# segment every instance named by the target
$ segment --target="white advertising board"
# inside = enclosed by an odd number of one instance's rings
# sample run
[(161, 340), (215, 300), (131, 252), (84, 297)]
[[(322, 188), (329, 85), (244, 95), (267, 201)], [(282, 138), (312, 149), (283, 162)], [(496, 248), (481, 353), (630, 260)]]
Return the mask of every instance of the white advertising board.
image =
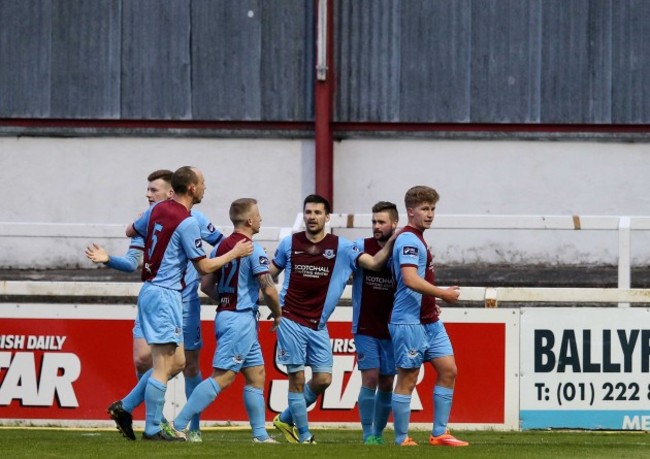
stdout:
[(633, 430), (650, 430), (650, 308), (522, 308), (521, 313), (520, 366), (521, 371), (520, 388), (520, 425), (522, 429), (563, 428)]

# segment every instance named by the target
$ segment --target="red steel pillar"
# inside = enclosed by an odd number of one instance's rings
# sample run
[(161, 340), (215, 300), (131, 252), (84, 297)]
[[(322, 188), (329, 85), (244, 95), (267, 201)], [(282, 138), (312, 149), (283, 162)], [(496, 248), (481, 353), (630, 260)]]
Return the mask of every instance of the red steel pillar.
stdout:
[(332, 128), (333, 106), (333, 99), (335, 87), (334, 61), (333, 50), (333, 0), (316, 0), (316, 69), (315, 92), (315, 183), (316, 193), (328, 199), (333, 207), (333, 132)]

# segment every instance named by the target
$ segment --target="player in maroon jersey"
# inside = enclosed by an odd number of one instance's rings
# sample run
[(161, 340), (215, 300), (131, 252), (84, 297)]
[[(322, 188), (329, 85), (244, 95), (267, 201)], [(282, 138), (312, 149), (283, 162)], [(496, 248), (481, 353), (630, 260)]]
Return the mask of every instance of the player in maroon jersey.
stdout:
[[(287, 237), (280, 242), (270, 268), (271, 274), (275, 277), (281, 270), (285, 269), (285, 278), (280, 297), (283, 317), (277, 331), (278, 337), (276, 359), (279, 364), (286, 365), (289, 379), (288, 409), (274, 418), (274, 426), (280, 430), (288, 441), (294, 443), (314, 443), (313, 437), (309, 431), (306, 410), (331, 383), (333, 359), (326, 323), (337, 304), (351, 274), (359, 267), (376, 271), (383, 268), (392, 249), (393, 238), (374, 257), (361, 251), (349, 240), (325, 232), (325, 226), (330, 217), (330, 204), (323, 196), (309, 195), (303, 203), (303, 218), (306, 230)], [(307, 365), (312, 368), (312, 379), (305, 384), (304, 370)]]
[[(393, 382), (396, 371), (392, 344), (388, 327), (395, 289), (393, 277), (389, 264), (383, 270), (377, 272), (360, 269), (354, 273), (352, 300), (353, 304), (353, 317), (352, 328), (357, 356), (357, 365), (361, 373), (362, 382), (358, 398), (358, 406), (363, 432), (363, 444), (384, 444), (383, 432), (390, 414)], [(397, 228), (399, 215), (395, 203), (380, 201), (372, 207), (372, 223), (373, 237), (358, 240), (354, 242), (361, 251), (373, 255), (383, 248)]]

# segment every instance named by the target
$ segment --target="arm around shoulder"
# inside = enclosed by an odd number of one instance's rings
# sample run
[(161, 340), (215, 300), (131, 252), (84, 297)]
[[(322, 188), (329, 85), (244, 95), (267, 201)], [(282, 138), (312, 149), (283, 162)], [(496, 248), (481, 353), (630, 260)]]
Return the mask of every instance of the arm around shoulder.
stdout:
[(220, 256), (210, 259), (203, 258), (192, 262), (199, 273), (199, 274), (203, 275), (212, 273), (225, 265), (232, 260), (250, 255), (253, 251), (253, 243), (250, 241), (241, 240), (228, 252)]

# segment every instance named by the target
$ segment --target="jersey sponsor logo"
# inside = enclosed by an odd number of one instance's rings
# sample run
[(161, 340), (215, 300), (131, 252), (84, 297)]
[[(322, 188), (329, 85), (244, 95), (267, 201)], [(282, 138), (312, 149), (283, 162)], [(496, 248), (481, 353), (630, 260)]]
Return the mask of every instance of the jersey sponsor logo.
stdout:
[(197, 238), (194, 242), (196, 248), (201, 248), (202, 246), (202, 240), (200, 237), (198, 240)]
[(314, 278), (319, 278), (329, 276), (330, 271), (328, 266), (323, 266), (305, 265), (301, 264), (299, 265), (294, 265), (294, 273), (301, 275), (305, 277)]
[(215, 226), (210, 222), (207, 227), (208, 231), (211, 233), (215, 232), (216, 230)]
[(269, 264), (269, 261), (267, 257), (265, 256), (260, 256), (259, 259), (259, 264), (261, 265), (265, 265), (265, 266)]
[(294, 250), (294, 255), (297, 255), (305, 253), (303, 252), (305, 251), (300, 251), (296, 250), (295, 252)]
[(416, 349), (410, 349), (407, 354), (408, 358), (413, 359), (415, 359), (418, 355), (418, 350)]
[(328, 259), (331, 259), (335, 257), (336, 255), (333, 249), (327, 249), (323, 252), (323, 256)]
[(402, 254), (406, 256), (418, 256), (419, 252), (418, 248), (414, 246), (404, 246), (402, 250)]

